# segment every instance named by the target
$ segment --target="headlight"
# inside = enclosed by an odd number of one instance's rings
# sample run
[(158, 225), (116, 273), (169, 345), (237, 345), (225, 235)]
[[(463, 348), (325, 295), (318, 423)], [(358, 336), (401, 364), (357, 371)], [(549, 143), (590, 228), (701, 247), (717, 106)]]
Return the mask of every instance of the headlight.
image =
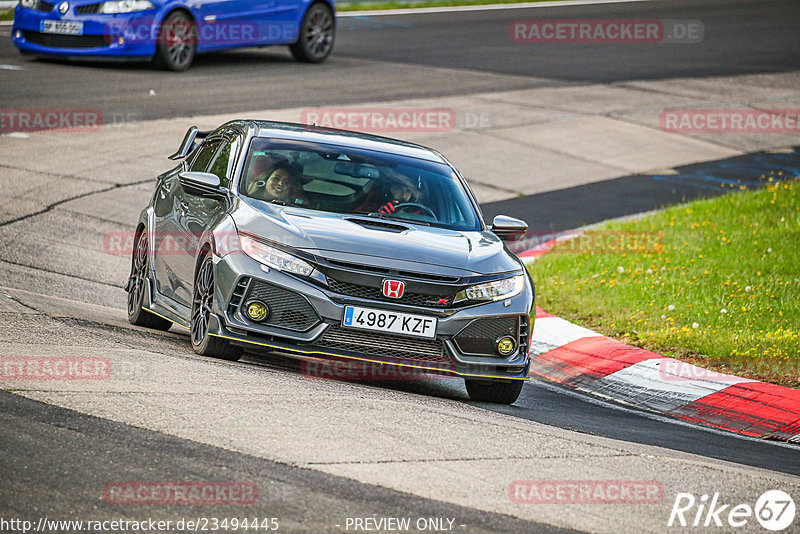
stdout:
[(38, 0), (20, 0), (19, 5), (25, 8), (33, 9), (37, 6)]
[(277, 270), (303, 276), (310, 276), (314, 270), (312, 266), (304, 261), (278, 249), (245, 235), (240, 235), (239, 238), (242, 250), (250, 257), (261, 263)]
[(99, 13), (110, 14), (126, 13), (155, 9), (155, 5), (148, 0), (121, 0), (119, 1), (108, 1), (103, 3)]
[(454, 299), (456, 302), (466, 300), (476, 300), (495, 301), (516, 296), (521, 292), (524, 286), (524, 275), (518, 275), (511, 278), (474, 285), (458, 293)]

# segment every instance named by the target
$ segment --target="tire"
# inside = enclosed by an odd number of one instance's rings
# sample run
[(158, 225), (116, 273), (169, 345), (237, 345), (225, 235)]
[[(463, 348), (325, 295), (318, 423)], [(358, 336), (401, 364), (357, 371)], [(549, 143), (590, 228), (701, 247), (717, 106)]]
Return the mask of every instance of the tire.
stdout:
[(335, 19), (331, 9), (326, 3), (318, 2), (311, 5), (304, 16), (300, 28), (298, 41), (290, 46), (291, 53), (297, 61), (309, 63), (321, 63), (329, 56), (333, 48), (335, 37)]
[(518, 399), (524, 384), (524, 380), (501, 380), (490, 382), (486, 382), (467, 380), (465, 382), (467, 391), (471, 400), (479, 402), (485, 402), (510, 405)]
[(197, 27), (195, 21), (183, 11), (173, 11), (163, 19), (159, 28), (153, 64), (156, 68), (175, 71), (186, 71), (191, 65), (195, 57), (197, 46)]
[(203, 258), (195, 279), (194, 284), (191, 317), (191, 341), (194, 352), (201, 355), (213, 357), (231, 361), (237, 361), (241, 358), (243, 351), (240, 347), (233, 347), (223, 338), (210, 335), (208, 329), (213, 302), (214, 286), (214, 271), (212, 257), (208, 255)]
[(132, 256), (131, 272), (127, 286), (128, 294), (127, 303), (128, 319), (131, 324), (163, 331), (167, 331), (171, 327), (172, 322), (148, 311), (143, 308), (146, 285), (148, 283), (149, 263), (147, 233), (145, 229), (137, 236)]

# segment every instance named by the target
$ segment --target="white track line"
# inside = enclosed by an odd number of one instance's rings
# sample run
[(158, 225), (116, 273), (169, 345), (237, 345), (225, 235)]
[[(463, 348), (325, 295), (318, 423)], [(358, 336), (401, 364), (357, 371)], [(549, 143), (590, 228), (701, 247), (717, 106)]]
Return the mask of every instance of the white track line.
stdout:
[(686, 405), (733, 385), (751, 380), (721, 374), (719, 380), (707, 380), (683, 378), (668, 372), (669, 363), (677, 361), (666, 358), (655, 358), (636, 363), (585, 385), (581, 389), (599, 396), (665, 413)]
[(557, 347), (563, 346), (573, 341), (584, 338), (601, 336), (603, 335), (570, 322), (559, 317), (542, 317), (536, 319), (532, 336), (534, 341)]

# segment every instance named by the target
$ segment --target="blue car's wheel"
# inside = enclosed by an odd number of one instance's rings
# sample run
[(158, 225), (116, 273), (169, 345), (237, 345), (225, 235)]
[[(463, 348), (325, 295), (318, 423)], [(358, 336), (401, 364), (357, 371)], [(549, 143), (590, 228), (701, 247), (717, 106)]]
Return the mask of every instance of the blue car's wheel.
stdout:
[(237, 361), (243, 352), (241, 348), (231, 346), (225, 339), (210, 335), (209, 326), (212, 312), (214, 288), (214, 270), (212, 257), (208, 255), (203, 259), (195, 281), (191, 314), (191, 341), (193, 350), (199, 354), (233, 361)]
[(184, 71), (190, 67), (194, 59), (197, 46), (197, 27), (195, 21), (188, 15), (181, 11), (175, 11), (166, 16), (159, 29), (155, 55), (152, 62), (156, 67), (176, 71)]
[(148, 249), (147, 232), (143, 230), (137, 237), (132, 256), (132, 263), (130, 276), (126, 288), (128, 292), (127, 303), (128, 319), (131, 324), (165, 331), (171, 328), (172, 322), (147, 311), (143, 308), (148, 274)]
[(301, 24), (298, 41), (290, 46), (293, 57), (298, 61), (314, 63), (319, 63), (325, 60), (332, 51), (335, 35), (335, 20), (331, 8), (326, 4), (319, 2), (312, 5), (306, 13)]

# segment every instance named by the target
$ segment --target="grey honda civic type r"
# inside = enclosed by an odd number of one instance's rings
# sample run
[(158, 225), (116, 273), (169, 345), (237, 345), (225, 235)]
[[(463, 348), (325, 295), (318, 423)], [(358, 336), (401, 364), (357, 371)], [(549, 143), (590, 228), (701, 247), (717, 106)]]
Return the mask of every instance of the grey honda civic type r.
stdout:
[(535, 286), (522, 262), (503, 243), (518, 239), (528, 230), (524, 222), (507, 216), (497, 216), (487, 228), (474, 195), (460, 173), (437, 151), (414, 144), (367, 134), (280, 122), (235, 120), (207, 133), (191, 127), (173, 158), (181, 164), (158, 177), (155, 190), (136, 227), (130, 276), (127, 285), (129, 322), (165, 331), (175, 324), (190, 331), (192, 347), (198, 354), (238, 361), (246, 348), (296, 356), (306, 360), (410, 370), (416, 373), (463, 377), (471, 400), (513, 404), (528, 377)]

